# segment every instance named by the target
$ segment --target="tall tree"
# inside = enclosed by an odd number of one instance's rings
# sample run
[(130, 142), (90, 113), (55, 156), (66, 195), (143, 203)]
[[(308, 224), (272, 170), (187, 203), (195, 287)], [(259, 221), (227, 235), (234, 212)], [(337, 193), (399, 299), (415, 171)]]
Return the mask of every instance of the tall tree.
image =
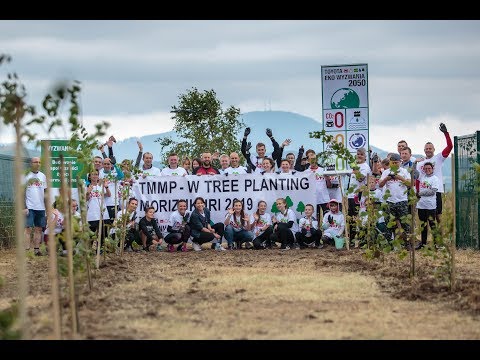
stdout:
[(180, 157), (187, 156), (191, 158), (197, 157), (203, 152), (216, 152), (228, 154), (232, 152), (236, 152), (240, 153), (240, 141), (238, 135), (241, 128), (245, 126), (243, 122), (239, 117), (241, 109), (231, 106), (225, 110), (222, 109), (222, 102), (218, 100), (214, 90), (207, 90), (200, 92), (197, 88), (193, 88), (186, 93), (179, 95), (179, 102), (177, 106), (172, 106), (173, 119), (175, 120), (174, 130), (180, 140), (176, 141), (169, 137), (155, 139), (155, 141), (160, 143), (162, 152), (164, 156), (171, 152), (177, 153)]

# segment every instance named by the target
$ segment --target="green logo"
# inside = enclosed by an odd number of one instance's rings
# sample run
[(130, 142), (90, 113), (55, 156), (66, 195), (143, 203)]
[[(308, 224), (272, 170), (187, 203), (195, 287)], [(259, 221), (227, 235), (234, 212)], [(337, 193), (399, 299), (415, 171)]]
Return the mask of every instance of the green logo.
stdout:
[(331, 108), (334, 109), (359, 108), (360, 106), (360, 100), (358, 94), (353, 90), (349, 88), (341, 88), (335, 92), (332, 96), (331, 101)]

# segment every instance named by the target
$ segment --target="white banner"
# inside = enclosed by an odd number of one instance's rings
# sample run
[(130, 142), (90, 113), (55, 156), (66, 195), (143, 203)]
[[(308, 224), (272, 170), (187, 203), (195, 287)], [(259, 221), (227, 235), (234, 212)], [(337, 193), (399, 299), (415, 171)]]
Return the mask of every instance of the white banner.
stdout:
[(232, 176), (219, 175), (209, 176), (201, 176), (189, 175), (181, 177), (173, 176), (153, 176), (146, 179), (140, 179), (133, 185), (133, 192), (139, 203), (137, 210), (139, 218), (143, 217), (147, 206), (155, 207), (155, 215), (162, 230), (165, 234), (170, 214), (177, 210), (177, 201), (184, 198), (187, 202), (187, 210), (194, 211), (194, 199), (199, 196), (205, 198), (206, 206), (211, 212), (211, 218), (214, 223), (223, 222), (228, 208), (232, 208), (232, 203), (235, 198), (243, 200), (245, 212), (250, 215), (255, 212), (259, 201), (263, 200), (267, 202), (267, 212), (273, 213), (277, 212), (275, 202), (277, 198), (286, 198), (288, 206), (296, 212), (297, 218), (304, 216), (305, 205), (310, 203), (316, 207), (315, 188), (315, 174), (311, 173), (307, 174), (296, 173), (300, 175), (290, 175), (268, 174), (264, 175), (248, 174)]

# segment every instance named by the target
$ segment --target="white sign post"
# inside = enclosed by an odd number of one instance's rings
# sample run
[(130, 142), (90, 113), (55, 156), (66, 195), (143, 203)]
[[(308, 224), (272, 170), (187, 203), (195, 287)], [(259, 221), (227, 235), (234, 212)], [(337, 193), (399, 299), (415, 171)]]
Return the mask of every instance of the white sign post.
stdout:
[[(333, 135), (336, 141), (342, 144), (355, 156), (357, 149), (364, 147), (367, 151), (367, 155), (369, 148), (369, 123), (368, 100), (368, 64), (356, 64), (354, 65), (343, 65), (321, 66), (322, 80), (322, 90), (323, 128), (328, 135)], [(350, 169), (349, 165), (343, 160), (333, 155), (329, 163), (328, 170), (335, 171), (342, 171)], [(329, 150), (329, 145), (324, 143), (324, 152)]]

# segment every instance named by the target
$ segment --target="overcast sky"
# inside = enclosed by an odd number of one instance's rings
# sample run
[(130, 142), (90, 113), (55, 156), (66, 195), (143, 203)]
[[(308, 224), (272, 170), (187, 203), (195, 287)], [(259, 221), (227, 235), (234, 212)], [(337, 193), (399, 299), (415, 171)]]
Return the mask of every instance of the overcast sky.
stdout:
[[(195, 86), (201, 91), (214, 89), (225, 107), (233, 105), (245, 112), (269, 109), (295, 112), (322, 121), (321, 65), (368, 63), (370, 132), (370, 144), (386, 150), (396, 150), (397, 140), (406, 139), (414, 153), (422, 153), (425, 141), (432, 141), (440, 151), (445, 141), (438, 127), (439, 122), (445, 122), (452, 136), (470, 134), (480, 129), (479, 107), (480, 101), (480, 21), (358, 20), (343, 20), (289, 21), (285, 20), (177, 21), (169, 20), (147, 21), (18, 21), (2, 20), (0, 24), (0, 52), (13, 56), (12, 64), (0, 67), (0, 80), (5, 79), (6, 71), (16, 71), (26, 85), (30, 102), (39, 106), (41, 99), (55, 81), (63, 79), (74, 79), (82, 82), (81, 99), (84, 123), (88, 127), (102, 120), (109, 121), (113, 127), (109, 132), (115, 134), (117, 139), (163, 132), (172, 129), (171, 106), (177, 104), (178, 96)], [(13, 141), (12, 131), (2, 126), (0, 142)]]

